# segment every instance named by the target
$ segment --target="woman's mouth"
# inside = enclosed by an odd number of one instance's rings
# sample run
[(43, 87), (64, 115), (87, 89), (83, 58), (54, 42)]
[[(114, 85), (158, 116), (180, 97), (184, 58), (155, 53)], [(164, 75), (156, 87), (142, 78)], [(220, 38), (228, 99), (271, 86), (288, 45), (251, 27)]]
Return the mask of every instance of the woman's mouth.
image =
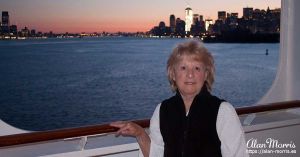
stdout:
[(185, 82), (186, 85), (193, 85), (197, 82)]

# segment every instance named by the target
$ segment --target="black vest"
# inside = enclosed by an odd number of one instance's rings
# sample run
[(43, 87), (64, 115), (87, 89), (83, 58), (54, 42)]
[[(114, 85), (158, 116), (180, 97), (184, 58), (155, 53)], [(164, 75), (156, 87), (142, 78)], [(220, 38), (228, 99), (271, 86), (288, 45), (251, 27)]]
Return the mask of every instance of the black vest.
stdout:
[(188, 117), (186, 114), (183, 100), (179, 92), (174, 96), (168, 99), (163, 101), (160, 108), (160, 129), (164, 142), (164, 157), (221, 157), (221, 143), (218, 137), (216, 126), (216, 122), (219, 108), (220, 105), (223, 100), (211, 95), (207, 90), (205, 84), (199, 94), (195, 97), (189, 111)]

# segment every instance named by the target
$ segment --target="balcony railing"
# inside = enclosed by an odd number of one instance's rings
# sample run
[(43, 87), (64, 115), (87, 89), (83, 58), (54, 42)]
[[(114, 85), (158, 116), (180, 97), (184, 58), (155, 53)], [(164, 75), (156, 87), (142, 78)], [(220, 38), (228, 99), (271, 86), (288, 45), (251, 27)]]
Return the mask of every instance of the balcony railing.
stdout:
[[(117, 128), (112, 127), (107, 124), (102, 125), (84, 126), (85, 127), (70, 128), (54, 130), (46, 131), (42, 131), (26, 133), (9, 135), (4, 136), (0, 136), (0, 147), (5, 147), (23, 144), (28, 144), (38, 142), (42, 142), (76, 137), (96, 135), (103, 134), (108, 134), (117, 131)], [(296, 100), (294, 101), (290, 101), (274, 103), (261, 105), (252, 106), (237, 108), (236, 109), (237, 114), (239, 115), (270, 111), (287, 109), (296, 108), (300, 107), (300, 100)], [(150, 127), (149, 126), (150, 121), (147, 119), (144, 120), (139, 120), (131, 121), (138, 124), (144, 128)]]

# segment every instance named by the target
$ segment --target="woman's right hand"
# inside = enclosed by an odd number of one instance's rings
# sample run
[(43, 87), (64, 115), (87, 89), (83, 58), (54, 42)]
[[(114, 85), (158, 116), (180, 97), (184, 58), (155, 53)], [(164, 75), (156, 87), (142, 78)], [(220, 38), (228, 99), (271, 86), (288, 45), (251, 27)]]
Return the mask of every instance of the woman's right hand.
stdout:
[(116, 121), (118, 122), (114, 122), (110, 123), (110, 127), (111, 126), (119, 128), (119, 129), (116, 134), (116, 136), (122, 135), (123, 136), (131, 136), (136, 138), (142, 152), (144, 157), (149, 157), (150, 147), (150, 142), (151, 142), (150, 138), (144, 129), (145, 128), (143, 128), (137, 124), (132, 122), (122, 121)]
[(139, 137), (146, 133), (144, 129), (140, 126), (139, 125), (132, 122), (122, 121), (116, 121), (118, 122), (114, 122), (110, 123), (110, 126), (116, 127), (120, 129), (116, 132), (116, 136), (122, 135), (123, 136), (130, 136), (138, 138)]

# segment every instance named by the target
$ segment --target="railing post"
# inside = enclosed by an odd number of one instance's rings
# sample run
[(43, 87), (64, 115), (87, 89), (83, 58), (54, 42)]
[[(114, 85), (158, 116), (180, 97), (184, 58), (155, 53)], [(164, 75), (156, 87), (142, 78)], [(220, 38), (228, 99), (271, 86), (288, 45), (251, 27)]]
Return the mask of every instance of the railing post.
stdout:
[(79, 150), (83, 151), (84, 150), (86, 145), (88, 141), (87, 140), (87, 136), (82, 136), (79, 142)]

